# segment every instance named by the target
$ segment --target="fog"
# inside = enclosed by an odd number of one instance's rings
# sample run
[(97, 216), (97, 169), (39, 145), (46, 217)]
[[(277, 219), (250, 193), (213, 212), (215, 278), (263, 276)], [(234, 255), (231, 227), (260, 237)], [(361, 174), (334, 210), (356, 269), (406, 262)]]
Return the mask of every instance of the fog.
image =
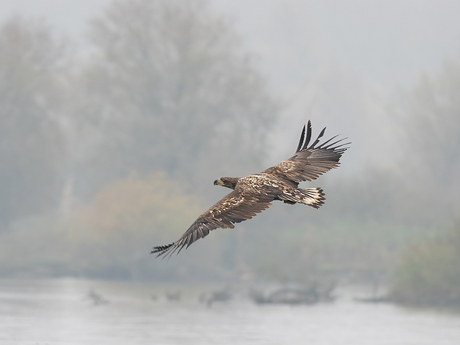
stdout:
[[(422, 73), (436, 73), (445, 59), (459, 57), (460, 27), (457, 14), (460, 6), (456, 1), (388, 1), (384, 2), (350, 1), (345, 2), (335, 1), (223, 1), (215, 0), (210, 2), (210, 6), (216, 13), (225, 15), (240, 35), (245, 47), (257, 56), (256, 66), (267, 80), (271, 92), (285, 102), (282, 114), (287, 119), (273, 129), (274, 137), (298, 132), (299, 123), (305, 122), (307, 118), (320, 120), (320, 126), (325, 126), (367, 143), (349, 154), (360, 160), (351, 165), (356, 168), (368, 160), (371, 153), (378, 149), (379, 157), (372, 158), (372, 164), (391, 164), (394, 149), (389, 142), (384, 149), (378, 138), (394, 133), (394, 127), (402, 124), (397, 122), (389, 123), (387, 114), (381, 115), (365, 107), (385, 106), (390, 96), (415, 84)], [(101, 13), (110, 0), (86, 1), (5, 1), (0, 4), (0, 17), (3, 22), (15, 13), (28, 18), (35, 17), (42, 18), (57, 34), (70, 38), (73, 43), (78, 42), (79, 47), (75, 54), (87, 50), (85, 35), (88, 31), (87, 21)], [(276, 142), (274, 161), (284, 158), (292, 145)], [(377, 129), (382, 131), (381, 135), (375, 136)], [(363, 123), (365, 118), (370, 123)]]
[[(406, 284), (403, 259), (412, 260), (409, 248), (420, 245), (419, 251), (434, 258), (422, 241), (442, 241), (458, 233), (460, 116), (460, 4), (455, 1), (208, 1), (4, 1), (0, 3), (0, 111), (2, 134), (0, 153), (4, 164), (0, 172), (1, 210), (0, 272), (6, 277), (74, 277), (100, 279), (166, 281), (267, 281), (304, 283), (363, 282), (395, 286), (394, 299), (404, 303)], [(322, 186), (328, 199), (321, 209), (277, 204), (250, 221), (238, 225), (237, 230), (217, 230), (170, 260), (157, 260), (149, 254), (151, 247), (175, 241), (204, 210), (227, 193), (211, 183), (220, 176), (245, 176), (265, 169), (293, 155), (303, 125), (311, 119), (315, 136), (326, 126), (326, 138), (339, 134), (352, 142), (339, 167), (307, 186)], [(452, 268), (458, 258), (454, 255), (435, 264)]]

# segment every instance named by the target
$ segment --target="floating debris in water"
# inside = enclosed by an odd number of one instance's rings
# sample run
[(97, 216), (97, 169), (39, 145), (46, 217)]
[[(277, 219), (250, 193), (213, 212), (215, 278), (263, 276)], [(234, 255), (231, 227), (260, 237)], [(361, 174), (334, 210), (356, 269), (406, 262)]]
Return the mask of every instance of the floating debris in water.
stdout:
[(250, 298), (257, 304), (289, 304), (293, 305), (302, 304), (310, 305), (322, 302), (329, 302), (334, 300), (336, 298), (331, 294), (335, 287), (335, 283), (322, 288), (320, 288), (318, 284), (315, 283), (307, 287), (285, 287), (279, 288), (274, 291), (267, 293), (263, 291), (252, 289), (249, 294)]
[(104, 298), (98, 293), (91, 289), (88, 293), (86, 297), (92, 301), (94, 305), (102, 305), (107, 304), (110, 302)]
[(199, 300), (200, 302), (205, 304), (209, 307), (211, 307), (215, 302), (219, 302), (224, 303), (232, 299), (233, 298), (233, 294), (230, 290), (229, 288), (223, 288), (225, 289), (211, 291), (209, 292), (205, 292), (200, 295)]
[(181, 293), (180, 291), (176, 291), (170, 292), (172, 291), (166, 291), (166, 297), (168, 301), (179, 301), (181, 298)]

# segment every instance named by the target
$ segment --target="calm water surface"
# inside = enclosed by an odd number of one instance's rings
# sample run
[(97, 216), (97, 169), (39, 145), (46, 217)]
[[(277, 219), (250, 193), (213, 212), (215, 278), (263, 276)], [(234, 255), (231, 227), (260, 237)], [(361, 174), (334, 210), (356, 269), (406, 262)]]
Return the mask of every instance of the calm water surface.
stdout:
[[(66, 279), (56, 280), (0, 280), (0, 344), (31, 344), (35, 345), (76, 344), (114, 345), (119, 344), (287, 344), (349, 344), (422, 345), (426, 344), (447, 345), (460, 345), (460, 315), (432, 311), (410, 310), (387, 304), (365, 304), (353, 302), (353, 296), (364, 295), (355, 289), (341, 289), (336, 292), (340, 297), (334, 303), (309, 306), (257, 305), (241, 295), (226, 303), (216, 303), (210, 308), (198, 301), (198, 295), (210, 287), (160, 285), (151, 283), (121, 283)], [(182, 293), (179, 301), (169, 301), (165, 296), (166, 291)], [(89, 297), (90, 290), (94, 292), (93, 297)]]

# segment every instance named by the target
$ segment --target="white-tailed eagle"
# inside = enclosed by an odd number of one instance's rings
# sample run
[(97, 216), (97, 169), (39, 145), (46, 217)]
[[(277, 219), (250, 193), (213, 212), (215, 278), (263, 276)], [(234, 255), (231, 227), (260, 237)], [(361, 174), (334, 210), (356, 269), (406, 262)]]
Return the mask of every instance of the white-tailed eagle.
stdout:
[(310, 120), (303, 128), (299, 143), (294, 156), (271, 167), (260, 173), (238, 178), (232, 177), (222, 177), (214, 181), (214, 185), (220, 185), (234, 190), (200, 215), (197, 219), (179, 239), (171, 244), (154, 247), (151, 253), (156, 253), (160, 256), (167, 253), (172, 254), (190, 246), (195, 241), (208, 235), (211, 230), (222, 228), (234, 228), (234, 224), (250, 219), (260, 212), (268, 208), (273, 200), (279, 200), (289, 204), (301, 203), (318, 209), (324, 202), (325, 198), (322, 188), (298, 188), (299, 182), (304, 181), (312, 181), (331, 169), (339, 166), (339, 161), (342, 155), (346, 151), (348, 143), (343, 143), (344, 138), (334, 141), (337, 135), (320, 144), (320, 139), (324, 134), (326, 127), (322, 130), (315, 141), (309, 146), (312, 132)]

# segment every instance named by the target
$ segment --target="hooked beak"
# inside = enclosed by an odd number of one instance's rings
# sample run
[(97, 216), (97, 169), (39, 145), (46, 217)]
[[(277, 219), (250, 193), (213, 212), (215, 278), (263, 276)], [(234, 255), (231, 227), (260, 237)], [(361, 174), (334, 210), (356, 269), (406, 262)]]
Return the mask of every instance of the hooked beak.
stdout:
[(224, 184), (221, 179), (218, 179), (214, 181), (214, 185), (217, 185), (224, 186)]

